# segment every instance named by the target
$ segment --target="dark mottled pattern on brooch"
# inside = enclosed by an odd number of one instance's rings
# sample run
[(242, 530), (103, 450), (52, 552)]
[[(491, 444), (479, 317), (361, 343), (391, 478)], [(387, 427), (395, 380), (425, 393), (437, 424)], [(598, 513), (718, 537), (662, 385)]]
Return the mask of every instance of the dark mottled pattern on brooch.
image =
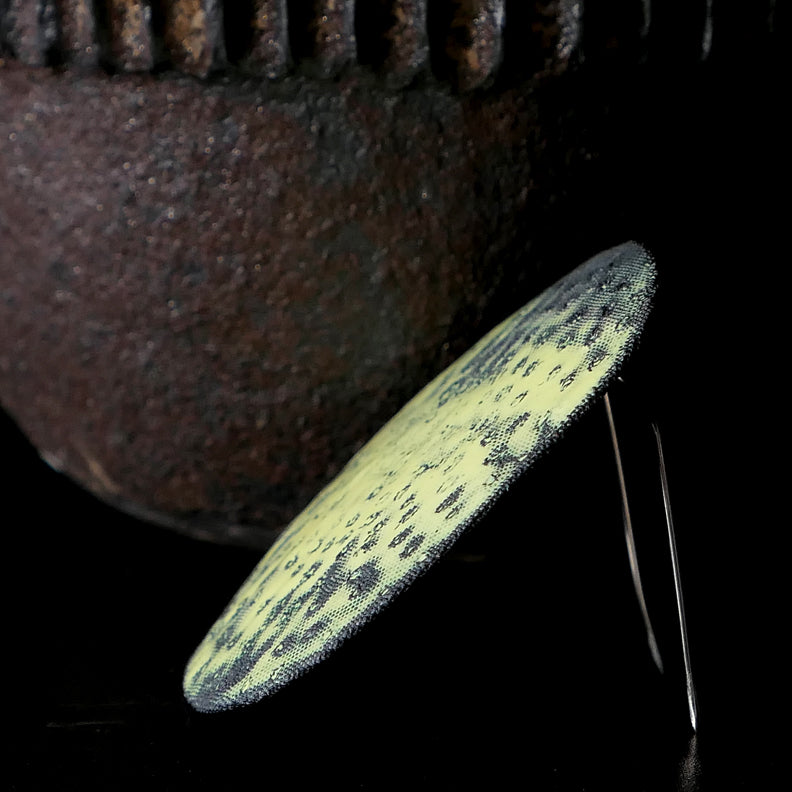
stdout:
[(436, 560), (468, 525), (561, 434), (565, 426), (603, 390), (621, 366), (643, 327), (655, 288), (655, 274), (651, 259), (639, 245), (628, 243), (595, 256), (501, 324), (409, 402), (348, 464), (339, 476), (295, 519), (253, 572), (188, 663), (184, 681), (185, 695), (197, 709), (210, 711), (251, 703), (283, 686), (332, 651)]

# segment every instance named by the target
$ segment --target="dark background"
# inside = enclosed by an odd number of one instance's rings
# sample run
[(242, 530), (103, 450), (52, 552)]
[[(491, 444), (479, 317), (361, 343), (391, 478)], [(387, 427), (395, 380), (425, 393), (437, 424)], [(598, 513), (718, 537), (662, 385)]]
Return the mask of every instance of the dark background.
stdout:
[[(655, 315), (626, 375), (629, 384), (616, 403), (634, 502), (641, 562), (667, 668), (662, 679), (651, 665), (626, 563), (613, 461), (601, 406), (594, 408), (453, 553), (332, 659), (271, 699), (241, 712), (210, 716), (193, 713), (181, 698), (181, 672), (188, 656), (260, 554), (203, 543), (134, 520), (104, 506), (46, 467), (7, 418), (0, 432), (7, 570), (5, 635), (11, 789), (236, 788), (247, 782), (267, 787), (369, 789), (397, 787), (455, 789), (479, 785), (562, 790), (760, 789), (786, 774), (782, 631), (788, 623), (781, 562), (786, 514), (781, 475), (787, 471), (783, 369), (788, 343), (782, 324), (789, 255), (781, 241), (788, 208), (781, 172), (789, 132), (780, 119), (784, 100), (776, 52), (758, 45), (738, 58), (713, 56), (695, 70), (658, 59), (629, 76), (609, 74), (607, 63), (569, 79), (568, 87), (591, 120), (602, 155), (563, 198), (568, 211), (548, 214), (564, 249), (579, 248), (585, 256), (630, 237), (641, 240), (656, 255), (661, 283)], [(701, 727), (696, 743), (691, 745), (674, 624), (674, 607), (648, 417), (656, 417), (664, 433), (700, 702)]]

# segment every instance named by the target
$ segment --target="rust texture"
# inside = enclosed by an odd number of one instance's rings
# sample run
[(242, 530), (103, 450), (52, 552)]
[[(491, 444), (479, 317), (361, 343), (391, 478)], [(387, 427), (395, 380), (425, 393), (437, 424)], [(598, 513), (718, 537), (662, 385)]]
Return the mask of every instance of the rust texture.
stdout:
[(251, 49), (248, 62), (258, 71), (273, 79), (284, 76), (290, 64), (290, 54), (286, 0), (255, 0), (253, 8)]
[(99, 50), (97, 44), (92, 0), (56, 0), (60, 30), (60, 41), (63, 54), (75, 68), (88, 68), (93, 67), (97, 64)]
[(526, 42), (533, 55), (532, 67), (536, 73), (545, 72), (557, 72), (565, 69), (571, 57), (580, 44), (582, 3), (577, 0), (548, 0), (548, 2), (535, 2), (534, 13), (526, 32)]
[(0, 20), (0, 26), (7, 44), (22, 63), (31, 66), (42, 66), (47, 63), (49, 51), (57, 40), (57, 24), (54, 0), (8, 0), (5, 18)]
[[(506, 5), (518, 30), (501, 27), (500, 2), (383, 0), (366, 6), (370, 26), (358, 26), (360, 67), (344, 69), (329, 79), (307, 79), (301, 65), (315, 56), (316, 19), (327, 15), (327, 47), (318, 71), (331, 72), (352, 50), (351, 4), (258, 1), (240, 6), (208, 0), (174, 0), (153, 4), (113, 0), (102, 25), (63, 32), (56, 15), (99, 7), (73, 0), (0, 1), (0, 400), (49, 462), (109, 501), (201, 536), (265, 545), (400, 405), (477, 337), (558, 274), (525, 269), (527, 260), (541, 267), (543, 247), (564, 263), (582, 259), (579, 226), (590, 243), (608, 218), (596, 214), (609, 179), (605, 169), (588, 193), (579, 174), (596, 165), (604, 140), (590, 137), (598, 126), (580, 109), (587, 92), (564, 92), (599, 55), (612, 76), (614, 57), (642, 57), (634, 42), (650, 41), (648, 21), (637, 12), (629, 26), (616, 9), (587, 18), (583, 41), (580, 4), (571, 0)], [(78, 60), (91, 38), (99, 40), (99, 65), (113, 61), (122, 73), (111, 76)], [(225, 27), (232, 7), (259, 32), (233, 39)], [(247, 61), (258, 76), (248, 80), (237, 66), (222, 73), (225, 40), (236, 64)], [(687, 50), (698, 64), (703, 38), (694, 24)], [(169, 64), (189, 73), (124, 73)], [(250, 55), (269, 41), (283, 44), (276, 56)], [(578, 46), (587, 54), (583, 66), (572, 58)]]
[[(538, 22), (534, 24), (543, 31), (550, 31), (549, 35), (541, 40), (536, 50), (540, 53), (547, 51), (553, 52), (545, 66), (555, 70), (565, 68), (570, 58), (579, 45), (581, 37), (581, 25), (582, 3), (577, 0), (556, 0), (546, 4), (536, 4)], [(648, 32), (649, 21), (647, 17), (642, 20), (641, 35), (645, 36)], [(643, 9), (648, 14), (649, 3), (643, 3)]]
[[(523, 77), (534, 71), (557, 70), (570, 61), (577, 48), (582, 4), (573, 0), (550, 0), (544, 3), (512, 3), (506, 9), (506, 0), (378, 0), (250, 0), (240, 3), (229, 0), (102, 0), (6, 0), (0, 3), (0, 49), (28, 65), (89, 69), (108, 66), (113, 70), (128, 72), (170, 68), (201, 78), (232, 67), (236, 71), (277, 80), (297, 70), (321, 79), (332, 78), (363, 64), (372, 68), (391, 88), (404, 86), (416, 79), (435, 78), (465, 92), (491, 84), (500, 72), (504, 58), (511, 50), (512, 69)], [(510, 38), (505, 35), (504, 21), (513, 16)]]
[(427, 13), (426, 0), (393, 0), (390, 14), (384, 37), (386, 46), (381, 70), (395, 81), (407, 82), (417, 74), (426, 69), (429, 58), (429, 45), (427, 33)]
[(504, 18), (504, 0), (453, 0), (451, 22), (446, 41), (446, 54), (454, 66), (453, 71), (453, 79), (460, 89), (469, 90), (480, 87), (493, 77), (500, 63), (502, 52), (502, 34)]
[(108, 0), (107, 8), (109, 17), (111, 56), (112, 60), (118, 69), (127, 72), (150, 70), (154, 65), (153, 39), (151, 25), (151, 2), (140, 0)]
[(355, 15), (355, 3), (351, 0), (313, 0), (312, 6), (313, 10), (308, 27), (310, 39), (310, 56), (315, 60), (321, 74), (333, 75), (349, 64), (354, 62), (356, 57)]
[(468, 103), (441, 91), (384, 92), (369, 79), (349, 78), (329, 87), (296, 79), (261, 92), (260, 83), (202, 85), (187, 78), (78, 76), (31, 70), (9, 60), (0, 71), (0, 239), (0, 392), (3, 403), (49, 461), (107, 499), (166, 522), (191, 521), (194, 530), (256, 542), (283, 526), (405, 400), (481, 333), (482, 317), (498, 289), (511, 294), (515, 276), (502, 268), (521, 251), (520, 219), (529, 209), (533, 112), (519, 94), (504, 94), (487, 103)]
[(224, 48), (222, 18), (222, 7), (219, 0), (163, 0), (165, 15), (165, 26), (164, 39), (175, 67), (186, 73), (201, 77), (206, 76), (224, 60)]

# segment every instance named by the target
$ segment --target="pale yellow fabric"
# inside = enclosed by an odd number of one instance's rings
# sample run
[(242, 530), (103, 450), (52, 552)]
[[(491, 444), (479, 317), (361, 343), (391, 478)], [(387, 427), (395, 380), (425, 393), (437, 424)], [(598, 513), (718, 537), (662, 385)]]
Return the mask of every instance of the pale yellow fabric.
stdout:
[(574, 416), (601, 392), (620, 367), (644, 325), (655, 286), (655, 272), (650, 256), (636, 243), (628, 243), (592, 258), (501, 324), (412, 399), (358, 454), (291, 524), (259, 564), (189, 661), (184, 680), (185, 696), (199, 710), (217, 710), (255, 701), (274, 691), (323, 658), (443, 553), (464, 528), (553, 441)]

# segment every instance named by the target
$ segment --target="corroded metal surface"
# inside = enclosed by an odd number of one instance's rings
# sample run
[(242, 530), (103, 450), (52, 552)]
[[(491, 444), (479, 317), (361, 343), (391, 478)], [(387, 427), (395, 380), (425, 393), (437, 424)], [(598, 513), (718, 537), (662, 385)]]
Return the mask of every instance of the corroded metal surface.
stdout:
[(8, 62), (0, 74), (0, 170), (5, 176), (0, 212), (0, 387), (1, 399), (49, 461), (106, 498), (171, 521), (279, 528), (412, 393), (473, 339), (493, 292), (513, 285), (500, 269), (519, 240), (517, 219), (529, 206), (531, 108), (517, 95), (503, 95), (484, 105), (466, 103), (441, 91), (391, 93), (375, 89), (370, 80), (350, 78), (329, 89), (302, 79), (270, 88), (265, 96), (256, 84), (202, 85), (187, 78), (47, 76)]
[(58, 39), (58, 28), (56, 7), (54, 0), (8, 0), (4, 9), (1, 5), (0, 10), (4, 12), (0, 18), (0, 43), (4, 44), (22, 62), (31, 66), (42, 66), (47, 63), (49, 51), (54, 47)]
[(286, 0), (254, 0), (251, 29), (250, 53), (247, 62), (253, 71), (262, 73), (272, 79), (283, 76), (290, 65), (290, 51)]
[(445, 54), (454, 67), (451, 72), (458, 86), (464, 90), (469, 90), (480, 86), (493, 78), (500, 64), (502, 53), (502, 30), (504, 22), (504, 0), (456, 0), (450, 7), (450, 21), (447, 28), (445, 47)]
[(164, 42), (174, 66), (182, 71), (199, 76), (206, 76), (213, 68), (222, 64), (224, 60), (224, 45), (222, 19), (222, 9), (219, 0), (164, 0)]
[(98, 50), (92, 0), (56, 0), (60, 30), (61, 45), (64, 55), (75, 68), (90, 68), (95, 66), (98, 60)]
[(126, 72), (145, 71), (153, 68), (154, 62), (153, 39), (151, 25), (151, 5), (144, 0), (109, 0), (107, 7), (109, 30), (109, 46), (111, 62), (120, 70)]
[(384, 73), (389, 75), (393, 80), (407, 82), (427, 68), (429, 56), (429, 44), (426, 26), (427, 0), (396, 0), (389, 8), (386, 3), (381, 3), (379, 7), (386, 6), (380, 18), (385, 20), (382, 25), (384, 46), (380, 49), (381, 57), (378, 63)]
[[(605, 85), (642, 62), (654, 39), (648, 4), (626, 0), (588, 17), (574, 0), (524, 4), (513, 0), (379, 0), (364, 5), (332, 2), (147, 0), (0, 0), (0, 399), (48, 460), (111, 502), (206, 537), (264, 545), (408, 397), (488, 327), (558, 274), (525, 267), (548, 263), (542, 252), (552, 245), (560, 262), (578, 261), (597, 247), (576, 247), (611, 221), (601, 196), (620, 153), (598, 164), (615, 101), (628, 125), (637, 83), (626, 85), (622, 98), (602, 100), (587, 118), (588, 92), (565, 89), (599, 58), (605, 67), (587, 86)], [(662, 63), (716, 56), (725, 18), (692, 15), (679, 51), (661, 47)], [(580, 175), (593, 166), (598, 174), (594, 188)]]
[[(499, 72), (505, 51), (511, 49), (514, 61), (524, 61), (525, 69), (566, 64), (576, 48), (581, 3), (568, 0), (523, 4), (506, 0), (370, 0), (245, 0), (107, 0), (98, 4), (87, 0), (5, 0), (7, 8), (0, 7), (0, 44), (21, 62), (33, 66), (63, 64), (74, 69), (104, 65), (125, 72), (167, 67), (202, 78), (230, 67), (277, 80), (296, 68), (319, 78), (332, 77), (359, 64), (370, 65), (392, 85), (404, 85), (416, 78), (434, 76), (464, 91), (490, 84)], [(515, 15), (510, 40), (504, 28), (508, 12)]]
[(314, 0), (309, 6), (313, 12), (307, 20), (305, 26), (309, 39), (307, 50), (308, 56), (316, 61), (324, 75), (334, 74), (356, 60), (355, 11), (355, 3), (351, 0)]

